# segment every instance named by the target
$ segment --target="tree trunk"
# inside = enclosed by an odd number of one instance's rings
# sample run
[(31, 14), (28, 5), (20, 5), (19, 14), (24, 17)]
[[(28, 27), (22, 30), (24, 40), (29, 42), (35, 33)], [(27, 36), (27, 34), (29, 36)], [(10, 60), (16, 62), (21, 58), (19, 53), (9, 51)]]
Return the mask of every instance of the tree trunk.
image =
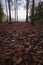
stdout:
[(15, 0), (14, 4), (15, 2), (15, 22), (18, 21), (18, 4), (17, 0)]
[(11, 11), (10, 4), (10, 0), (8, 0), (8, 4), (9, 10), (9, 21), (11, 24)]
[(7, 17), (7, 23), (8, 21), (8, 15), (7, 4), (7, 0), (5, 0), (6, 7)]
[(2, 22), (4, 12), (3, 14), (3, 11), (2, 4), (1, 0), (0, 1), (0, 22)]
[(29, 0), (26, 0), (26, 22), (28, 22), (28, 10)]
[(31, 18), (32, 16), (31, 20), (31, 24), (34, 24), (34, 6), (35, 0), (33, 0), (32, 3), (32, 11), (31, 14), (32, 12)]
[(39, 16), (39, 20), (40, 22), (41, 14), (41, 0), (39, 2), (40, 7), (39, 5), (39, 15), (38, 18)]
[(16, 11), (17, 15), (17, 23), (18, 21), (18, 1), (16, 0), (17, 8), (16, 6), (17, 9), (17, 13)]

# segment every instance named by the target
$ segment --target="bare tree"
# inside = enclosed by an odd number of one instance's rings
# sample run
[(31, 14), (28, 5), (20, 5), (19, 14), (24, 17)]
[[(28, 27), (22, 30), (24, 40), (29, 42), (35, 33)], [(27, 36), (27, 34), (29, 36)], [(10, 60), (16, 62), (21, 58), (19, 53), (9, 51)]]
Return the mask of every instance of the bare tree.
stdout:
[(18, 0), (14, 0), (14, 5), (15, 17), (15, 22), (18, 21)]
[(16, 9), (17, 13), (16, 11), (17, 14), (17, 23), (18, 21), (18, 0), (16, 0), (17, 8), (16, 6), (17, 10)]
[(39, 2), (39, 16), (38, 17), (40, 22), (41, 10), (41, 0)]
[(4, 14), (2, 6), (2, 4), (1, 0), (0, 1), (0, 22), (2, 22)]
[(7, 4), (7, 0), (5, 0), (6, 7), (7, 17), (7, 23), (8, 21), (8, 13)]
[(10, 4), (11, 0), (7, 0), (8, 2), (9, 14), (9, 22), (11, 22), (11, 9)]
[(26, 0), (26, 22), (28, 22), (28, 12), (29, 0)]
[(31, 24), (34, 24), (34, 8), (35, 0), (32, 0), (32, 4), (31, 15)]

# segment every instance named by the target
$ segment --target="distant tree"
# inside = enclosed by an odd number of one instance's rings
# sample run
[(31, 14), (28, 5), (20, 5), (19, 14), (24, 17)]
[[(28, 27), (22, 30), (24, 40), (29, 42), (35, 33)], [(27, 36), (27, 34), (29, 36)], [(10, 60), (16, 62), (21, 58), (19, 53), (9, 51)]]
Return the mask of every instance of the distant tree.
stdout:
[(17, 9), (17, 13), (16, 11), (17, 15), (17, 22), (18, 20), (18, 0), (16, 0), (17, 8), (16, 6)]
[(16, 21), (16, 0), (14, 0), (14, 10), (15, 14), (14, 12), (15, 18), (15, 23)]
[(26, 22), (28, 22), (28, 12), (29, 0), (26, 0)]
[(43, 22), (43, 0), (42, 2), (40, 1), (38, 5), (35, 9), (35, 16), (34, 14), (35, 21), (39, 22)]
[(3, 11), (2, 4), (0, 2), (0, 22), (2, 22), (4, 14)]
[(38, 17), (39, 21), (40, 21), (41, 11), (41, 0), (39, 2), (38, 8), (39, 10)]
[(32, 0), (32, 4), (31, 13), (30, 21), (31, 19), (31, 24), (34, 24), (34, 10), (35, 0)]
[(15, 17), (15, 22), (18, 21), (18, 0), (14, 0), (14, 5)]
[(6, 8), (7, 18), (7, 23), (8, 21), (8, 13), (7, 4), (7, 0), (5, 0), (5, 2), (6, 6), (5, 4)]
[(7, 0), (8, 2), (9, 14), (9, 22), (11, 22), (11, 7), (10, 6), (11, 0)]

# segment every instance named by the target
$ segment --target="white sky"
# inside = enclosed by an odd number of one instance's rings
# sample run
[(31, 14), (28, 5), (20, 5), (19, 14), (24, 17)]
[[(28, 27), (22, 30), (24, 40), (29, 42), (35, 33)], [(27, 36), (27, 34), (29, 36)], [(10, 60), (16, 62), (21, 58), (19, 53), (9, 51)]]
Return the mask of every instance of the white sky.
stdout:
[[(25, 20), (26, 16), (26, 9), (25, 11), (22, 7), (19, 11), (18, 9), (18, 18), (23, 19), (24, 18)], [(15, 10), (11, 11), (11, 17), (14, 18), (15, 18), (14, 13), (14, 11)], [(5, 8), (4, 11), (4, 12), (7, 16)]]

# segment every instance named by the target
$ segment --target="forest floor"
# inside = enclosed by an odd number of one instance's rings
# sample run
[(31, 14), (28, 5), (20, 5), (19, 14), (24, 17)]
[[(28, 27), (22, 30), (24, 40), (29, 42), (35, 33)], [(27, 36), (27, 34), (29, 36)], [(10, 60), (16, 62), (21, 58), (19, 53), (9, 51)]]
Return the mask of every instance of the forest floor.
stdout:
[(32, 25), (29, 23), (24, 22), (21, 22), (17, 23), (10, 23), (12, 24), (4, 23), (0, 23), (0, 62), (1, 60), (0, 64), (4, 65), (8, 65), (6, 64), (10, 65), (12, 64), (13, 65), (43, 65), (43, 24), (38, 24)]

